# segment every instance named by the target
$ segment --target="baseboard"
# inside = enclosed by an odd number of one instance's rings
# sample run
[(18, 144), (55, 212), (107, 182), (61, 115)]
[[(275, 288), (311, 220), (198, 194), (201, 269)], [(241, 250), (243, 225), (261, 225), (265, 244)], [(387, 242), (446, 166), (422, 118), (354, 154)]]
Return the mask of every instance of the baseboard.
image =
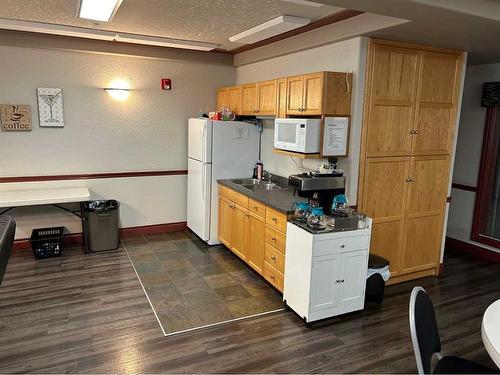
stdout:
[(496, 263), (500, 263), (500, 253), (495, 252), (481, 247), (470, 243), (448, 237), (446, 237), (445, 245), (445, 249), (450, 250), (463, 252), (471, 254), (486, 260), (491, 261)]
[[(123, 228), (120, 229), (120, 238), (126, 238), (143, 235), (163, 233), (184, 231), (187, 227), (187, 222), (176, 222), (174, 223), (169, 223), (152, 225)], [(82, 233), (73, 233), (64, 235), (64, 246), (83, 244), (83, 237)], [(16, 250), (27, 249), (31, 248), (30, 239), (19, 239), (15, 240), (13, 249)]]

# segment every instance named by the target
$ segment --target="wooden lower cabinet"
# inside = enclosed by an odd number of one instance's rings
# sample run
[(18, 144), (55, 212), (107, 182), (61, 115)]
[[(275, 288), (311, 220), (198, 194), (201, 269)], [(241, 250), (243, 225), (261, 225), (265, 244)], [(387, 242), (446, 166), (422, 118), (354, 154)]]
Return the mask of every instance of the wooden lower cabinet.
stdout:
[(285, 237), (287, 215), (279, 212), (230, 189), (219, 185), (219, 240), (223, 244), (261, 275), (279, 291), (283, 291), (284, 279)]
[(248, 217), (248, 222), (247, 226), (248, 230), (248, 252), (247, 261), (249, 265), (262, 275), (263, 272), (265, 256), (265, 225), (264, 218), (251, 213), (250, 213)]

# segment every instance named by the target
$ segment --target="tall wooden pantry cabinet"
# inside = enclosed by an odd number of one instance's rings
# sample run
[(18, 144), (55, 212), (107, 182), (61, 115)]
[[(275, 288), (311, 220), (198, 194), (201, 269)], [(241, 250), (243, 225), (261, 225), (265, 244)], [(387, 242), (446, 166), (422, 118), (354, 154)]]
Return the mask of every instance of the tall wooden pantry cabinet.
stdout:
[(390, 282), (395, 283), (439, 273), (440, 253), (443, 235), (444, 218), (450, 174), (450, 157), (457, 116), (463, 60), (463, 52), (409, 44), (371, 39), (369, 45), (362, 136), (358, 208), (373, 219), (372, 237), (370, 251), (389, 259), (392, 276)]

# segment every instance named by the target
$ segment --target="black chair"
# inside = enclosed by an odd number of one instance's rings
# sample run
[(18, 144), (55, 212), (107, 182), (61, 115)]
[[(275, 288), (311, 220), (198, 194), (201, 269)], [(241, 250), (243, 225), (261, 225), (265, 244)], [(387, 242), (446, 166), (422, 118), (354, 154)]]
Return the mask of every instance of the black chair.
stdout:
[(7, 264), (10, 258), (12, 251), (16, 226), (15, 221), (11, 217), (7, 216), (1, 216), (0, 219), (0, 284), (2, 283), (4, 275), (6, 270)]
[(492, 369), (462, 358), (454, 356), (443, 356), (441, 353), (441, 346), (440, 337), (436, 320), (435, 311), (432, 302), (423, 287), (415, 287), (412, 291), (410, 299), (409, 314), (411, 335), (419, 374), (427, 374), (431, 373), (431, 360), (433, 355), (436, 354), (438, 361), (432, 372), (436, 374), (475, 374), (498, 373), (500, 371)]

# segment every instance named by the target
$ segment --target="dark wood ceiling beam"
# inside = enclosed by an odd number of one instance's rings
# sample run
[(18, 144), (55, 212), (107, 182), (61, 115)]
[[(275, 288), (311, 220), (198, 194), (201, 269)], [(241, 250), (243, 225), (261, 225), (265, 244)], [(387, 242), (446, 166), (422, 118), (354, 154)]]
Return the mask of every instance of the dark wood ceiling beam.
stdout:
[(341, 11), (320, 19), (316, 21), (310, 23), (304, 26), (281, 34), (255, 43), (242, 46), (229, 51), (232, 54), (236, 54), (244, 52), (266, 45), (298, 35), (309, 31), (335, 23), (357, 16), (365, 12), (350, 9), (346, 9)]

